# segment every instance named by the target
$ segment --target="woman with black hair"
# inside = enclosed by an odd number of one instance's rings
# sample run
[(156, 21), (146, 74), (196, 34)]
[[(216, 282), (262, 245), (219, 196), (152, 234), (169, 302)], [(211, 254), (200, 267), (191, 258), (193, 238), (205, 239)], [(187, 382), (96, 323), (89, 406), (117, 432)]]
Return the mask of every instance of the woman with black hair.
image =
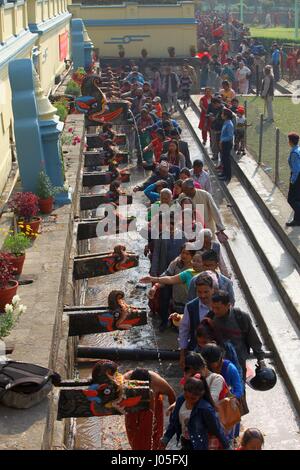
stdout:
[(158, 450), (160, 447), (160, 440), (163, 434), (164, 426), (163, 401), (163, 397), (167, 395), (170, 406), (174, 403), (176, 398), (174, 390), (165, 379), (155, 372), (140, 368), (129, 371), (124, 375), (124, 380), (132, 380), (149, 381), (151, 392), (150, 410), (143, 410), (125, 415), (125, 423), (127, 435), (132, 450)]
[(175, 434), (177, 435), (177, 441), (181, 440), (181, 445), (183, 450), (209, 450), (209, 434), (216, 436), (220, 441), (224, 449), (229, 449), (229, 442), (224, 432), (216, 413), (215, 407), (209, 391), (206, 382), (203, 378), (193, 377), (187, 380), (184, 386), (184, 393), (178, 397), (174, 410), (171, 415), (169, 424), (164, 436), (161, 440), (161, 448), (165, 449), (168, 443)]

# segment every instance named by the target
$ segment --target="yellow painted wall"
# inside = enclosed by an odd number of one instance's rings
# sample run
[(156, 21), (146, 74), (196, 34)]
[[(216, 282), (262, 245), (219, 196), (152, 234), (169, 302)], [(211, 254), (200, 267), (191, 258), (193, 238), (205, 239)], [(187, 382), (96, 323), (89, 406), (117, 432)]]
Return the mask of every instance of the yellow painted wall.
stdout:
[[(70, 25), (66, 24), (55, 30), (43, 35), (39, 38), (38, 45), (40, 45), (40, 49), (41, 53), (39, 56), (39, 68), (41, 83), (43, 89), (47, 93), (54, 83), (55, 76), (61, 73), (65, 68), (64, 60), (62, 63), (59, 59), (59, 35), (67, 31), (69, 32), (69, 26)], [(45, 50), (46, 51), (46, 58), (45, 55)]]
[[(9, 138), (9, 132), (10, 122), (13, 122), (13, 115), (11, 105), (11, 90), (8, 75), (8, 67), (6, 66), (0, 70), (0, 195), (5, 185), (11, 168), (11, 154)], [(69, 24), (67, 20), (66, 23), (61, 25), (47, 34), (38, 37), (34, 46), (41, 46), (41, 53), (39, 57), (40, 65), (41, 85), (47, 93), (54, 82), (55, 76), (64, 70), (64, 62), (59, 62), (59, 35), (66, 31), (69, 31)], [(46, 20), (54, 16), (54, 4), (58, 6), (59, 0), (49, 0), (44, 2), (44, 12), (43, 9), (43, 3), (35, 0), (29, 0), (23, 5), (17, 5), (16, 14), (16, 32), (19, 33), (30, 23), (38, 23), (42, 21), (42, 11)], [(14, 7), (10, 8), (0, 8), (0, 39), (4, 42), (13, 35), (14, 15)], [(14, 58), (31, 58), (32, 49), (32, 45)], [(67, 11), (67, 0), (61, 0), (61, 6), (60, 10), (63, 12)], [(46, 49), (48, 49), (46, 61), (42, 56)], [(56, 6), (56, 13), (59, 11)], [(28, 12), (28, 21), (26, 21), (27, 17)], [(50, 3), (50, 11), (48, 3)]]
[(177, 57), (182, 57), (189, 56), (189, 50), (192, 45), (196, 46), (196, 24), (152, 25), (143, 25), (143, 19), (177, 19), (179, 20), (185, 18), (194, 19), (194, 2), (173, 5), (134, 5), (126, 4), (114, 6), (83, 6), (75, 4), (69, 5), (69, 11), (73, 14), (73, 18), (82, 18), (83, 20), (106, 20), (135, 19), (140, 20), (141, 25), (95, 26), (86, 25), (88, 34), (95, 48), (99, 48), (100, 56), (105, 57), (118, 57), (118, 53), (119, 49), (117, 44), (105, 44), (110, 41), (115, 37), (121, 37), (133, 35), (150, 35), (137, 42), (131, 42), (123, 44), (126, 57), (139, 57), (142, 48), (146, 48), (150, 57), (169, 57), (167, 49), (171, 46), (175, 47)]
[(5, 41), (10, 38), (13, 34), (13, 8), (9, 8), (4, 10), (4, 41)]

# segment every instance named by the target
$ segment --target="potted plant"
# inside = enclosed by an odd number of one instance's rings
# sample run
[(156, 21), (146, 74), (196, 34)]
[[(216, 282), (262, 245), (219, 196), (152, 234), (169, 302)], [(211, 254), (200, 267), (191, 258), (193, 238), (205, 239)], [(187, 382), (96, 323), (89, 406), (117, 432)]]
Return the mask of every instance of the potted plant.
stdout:
[(118, 53), (120, 58), (124, 58), (125, 56), (125, 50), (123, 46), (121, 45), (118, 46), (119, 51)]
[(9, 304), (16, 293), (18, 286), (18, 282), (15, 280), (13, 278), (14, 269), (12, 264), (10, 255), (6, 253), (0, 253), (0, 312), (3, 312), (6, 304)]
[(168, 47), (168, 49), (169, 57), (174, 58), (175, 56), (175, 47), (172, 46)]
[(17, 232), (19, 233), (10, 234), (4, 241), (3, 246), (3, 250), (9, 253), (11, 262), (13, 266), (15, 275), (21, 275), (25, 259), (25, 250), (31, 246), (31, 242), (24, 232)]
[(28, 192), (16, 192), (13, 196), (11, 200), (8, 205), (10, 209), (12, 209), (17, 217), (17, 222), (22, 232), (26, 233), (29, 237), (34, 239), (37, 235), (38, 229), (41, 222), (41, 218), (36, 216), (39, 213), (38, 198), (34, 193)]
[(67, 85), (65, 91), (65, 92), (67, 95), (71, 95), (76, 97), (81, 95), (81, 92), (80, 87), (74, 80), (70, 80)]
[(39, 199), (38, 202), (41, 213), (47, 214), (51, 213), (53, 209), (53, 205), (54, 197), (58, 193), (63, 191), (63, 188), (53, 186), (50, 179), (47, 174), (43, 170), (39, 174), (38, 179), (36, 193)]
[(0, 339), (5, 337), (9, 335), (11, 331), (14, 326), (18, 321), (21, 314), (26, 313), (27, 307), (21, 304), (20, 296), (16, 295), (12, 298), (11, 303), (5, 305), (5, 309), (4, 313), (0, 317)]

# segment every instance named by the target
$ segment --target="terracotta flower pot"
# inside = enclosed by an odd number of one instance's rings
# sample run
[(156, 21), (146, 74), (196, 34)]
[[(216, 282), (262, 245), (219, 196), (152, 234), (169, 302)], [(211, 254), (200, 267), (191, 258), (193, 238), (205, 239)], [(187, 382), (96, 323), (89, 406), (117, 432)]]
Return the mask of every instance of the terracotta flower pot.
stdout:
[(19, 220), (18, 223), (19, 226), (21, 231), (29, 236), (29, 238), (34, 239), (36, 238), (40, 224), (42, 219), (39, 217), (34, 217), (28, 222), (23, 220)]
[(18, 282), (14, 280), (10, 280), (12, 281), (9, 281), (8, 286), (4, 288), (0, 288), (0, 312), (4, 312), (5, 306), (6, 304), (10, 304), (13, 298), (16, 294), (16, 293), (18, 286)]
[(46, 199), (39, 199), (39, 205), (40, 211), (44, 214), (49, 214), (52, 212), (53, 208), (53, 198), (52, 196)]
[(16, 275), (20, 275), (22, 272), (23, 267), (25, 259), (25, 254), (17, 256), (13, 254), (9, 254), (11, 255), (11, 262), (14, 268), (14, 274)]

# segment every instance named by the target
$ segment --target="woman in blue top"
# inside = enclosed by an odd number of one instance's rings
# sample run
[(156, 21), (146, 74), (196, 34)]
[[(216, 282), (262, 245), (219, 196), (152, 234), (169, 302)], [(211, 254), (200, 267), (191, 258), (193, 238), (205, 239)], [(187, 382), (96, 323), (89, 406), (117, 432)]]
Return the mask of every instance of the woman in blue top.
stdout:
[(233, 147), (234, 133), (234, 126), (232, 121), (233, 117), (233, 112), (229, 109), (225, 108), (222, 114), (222, 118), (224, 122), (221, 133), (220, 143), (221, 157), (221, 162), (223, 166), (223, 174), (220, 175), (220, 179), (228, 183), (231, 179), (231, 152)]
[(175, 434), (177, 435), (177, 441), (181, 440), (182, 449), (187, 450), (209, 450), (209, 434), (217, 437), (222, 444), (224, 449), (229, 449), (229, 441), (224, 432), (216, 413), (214, 405), (207, 385), (205, 379), (192, 377), (188, 379), (184, 386), (184, 394), (178, 397), (174, 410), (171, 415), (168, 427), (161, 441), (161, 446), (163, 450)]

